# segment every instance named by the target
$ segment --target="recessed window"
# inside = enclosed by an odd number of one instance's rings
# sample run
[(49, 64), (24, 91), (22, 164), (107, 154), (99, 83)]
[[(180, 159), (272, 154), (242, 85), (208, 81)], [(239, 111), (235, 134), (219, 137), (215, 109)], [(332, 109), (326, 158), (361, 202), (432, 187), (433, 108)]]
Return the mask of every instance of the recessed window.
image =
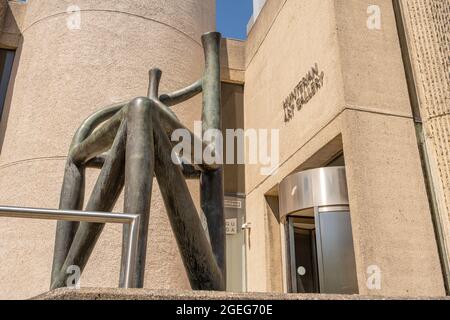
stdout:
[(15, 52), (11, 50), (0, 49), (0, 106), (0, 120), (3, 111), (6, 98), (7, 91), (10, 80), (11, 74), (14, 58)]

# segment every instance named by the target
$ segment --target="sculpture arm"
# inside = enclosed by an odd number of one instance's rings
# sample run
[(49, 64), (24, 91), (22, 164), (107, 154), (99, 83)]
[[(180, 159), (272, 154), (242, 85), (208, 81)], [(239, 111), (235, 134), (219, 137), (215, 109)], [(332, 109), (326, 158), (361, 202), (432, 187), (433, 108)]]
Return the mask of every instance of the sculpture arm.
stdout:
[(118, 103), (105, 107), (88, 117), (82, 124), (74, 135), (70, 149), (71, 150), (78, 144), (84, 141), (95, 129), (97, 127), (103, 122), (114, 116), (114, 115), (129, 103), (129, 101), (125, 101), (127, 102), (122, 102)]
[(202, 92), (203, 88), (203, 79), (201, 79), (187, 87), (169, 94), (164, 94), (159, 97), (159, 100), (163, 103), (168, 106), (173, 106), (183, 102), (192, 98)]

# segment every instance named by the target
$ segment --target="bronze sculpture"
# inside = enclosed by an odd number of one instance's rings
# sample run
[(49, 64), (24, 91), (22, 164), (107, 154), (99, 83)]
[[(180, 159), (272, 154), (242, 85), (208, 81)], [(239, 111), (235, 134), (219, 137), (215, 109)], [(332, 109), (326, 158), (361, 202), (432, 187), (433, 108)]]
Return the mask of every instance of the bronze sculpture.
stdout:
[[(123, 188), (125, 196), (124, 212), (140, 215), (138, 255), (130, 286), (137, 288), (143, 287), (145, 266), (147, 238), (153, 177), (157, 178), (169, 218), (193, 290), (225, 290), (225, 231), (223, 199), (223, 167), (219, 164), (206, 164), (198, 162), (184, 162), (179, 166), (171, 160), (172, 143), (169, 138), (175, 129), (186, 129), (169, 107), (187, 100), (203, 92), (202, 132), (210, 129), (221, 130), (220, 89), (220, 33), (212, 32), (202, 36), (205, 58), (205, 72), (203, 78), (184, 89), (170, 94), (159, 95), (159, 84), (162, 72), (158, 69), (151, 69), (148, 96), (109, 106), (97, 112), (85, 121), (74, 136), (69, 152), (61, 194), (59, 209), (81, 210), (84, 202), (84, 182), (85, 168), (91, 166), (101, 168), (101, 172), (86, 207), (88, 211), (111, 212)], [(66, 269), (74, 264), (83, 270), (103, 229), (104, 224), (65, 222), (60, 221), (57, 226), (51, 288), (65, 287), (67, 276)], [(202, 210), (206, 216), (209, 235), (206, 235), (184, 179), (200, 179), (201, 193), (200, 198)], [(124, 282), (124, 261), (128, 248), (123, 245), (120, 281)], [(124, 237), (130, 231), (124, 226)], [(207, 148), (219, 148), (212, 143)], [(193, 140), (199, 139), (190, 132)]]

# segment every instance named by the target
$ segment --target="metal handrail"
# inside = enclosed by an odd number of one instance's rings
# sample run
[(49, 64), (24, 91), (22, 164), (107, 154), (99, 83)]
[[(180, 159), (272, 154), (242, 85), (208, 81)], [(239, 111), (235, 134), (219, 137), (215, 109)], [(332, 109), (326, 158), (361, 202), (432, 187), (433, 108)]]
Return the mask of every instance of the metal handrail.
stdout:
[(124, 233), (127, 235), (126, 244), (126, 255), (123, 259), (121, 274), (124, 278), (120, 280), (119, 288), (130, 288), (134, 274), (132, 274), (136, 262), (137, 254), (137, 247), (139, 235), (138, 231), (140, 216), (134, 214), (112, 213), (65, 210), (29, 208), (23, 207), (0, 206), (0, 217), (37, 219), (42, 220), (54, 220), (79, 222), (102, 223), (108, 223), (128, 225), (130, 232)]

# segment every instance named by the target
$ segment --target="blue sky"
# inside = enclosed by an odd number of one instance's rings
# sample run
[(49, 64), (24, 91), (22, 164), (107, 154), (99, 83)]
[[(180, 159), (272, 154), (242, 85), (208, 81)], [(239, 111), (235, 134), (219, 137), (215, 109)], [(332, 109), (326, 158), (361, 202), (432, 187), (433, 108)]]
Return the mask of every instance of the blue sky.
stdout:
[(247, 24), (252, 14), (253, 9), (252, 0), (216, 0), (217, 24), (217, 31), (221, 32), (223, 36), (229, 38), (242, 39), (246, 39), (246, 30)]

